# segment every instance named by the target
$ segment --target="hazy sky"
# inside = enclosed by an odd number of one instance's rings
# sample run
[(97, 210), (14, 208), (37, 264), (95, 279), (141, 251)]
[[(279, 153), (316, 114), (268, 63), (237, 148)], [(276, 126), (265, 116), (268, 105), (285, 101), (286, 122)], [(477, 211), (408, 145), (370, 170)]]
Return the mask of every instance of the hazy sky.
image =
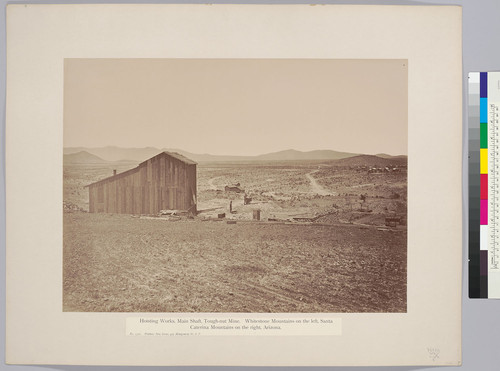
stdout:
[(99, 147), (103, 146), (175, 148), (195, 153), (238, 155), (255, 155), (289, 149), (305, 151), (323, 149), (372, 154), (383, 152), (394, 155), (407, 153), (407, 60), (235, 59), (66, 59), (65, 64), (64, 97), (64, 147)]

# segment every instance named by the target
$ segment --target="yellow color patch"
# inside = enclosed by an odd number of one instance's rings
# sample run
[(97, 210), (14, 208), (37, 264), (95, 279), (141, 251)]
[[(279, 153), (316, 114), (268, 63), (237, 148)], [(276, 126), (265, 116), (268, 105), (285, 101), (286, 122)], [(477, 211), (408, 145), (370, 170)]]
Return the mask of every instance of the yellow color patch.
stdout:
[(483, 149), (484, 148), (480, 149), (480, 173), (483, 174), (488, 174), (488, 149), (485, 148)]

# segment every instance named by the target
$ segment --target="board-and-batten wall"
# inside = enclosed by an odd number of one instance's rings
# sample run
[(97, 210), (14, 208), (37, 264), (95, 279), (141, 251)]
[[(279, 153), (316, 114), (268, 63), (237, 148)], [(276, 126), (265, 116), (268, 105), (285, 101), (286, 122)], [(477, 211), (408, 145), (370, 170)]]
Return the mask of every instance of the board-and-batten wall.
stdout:
[(94, 213), (98, 212), (133, 214), (155, 214), (162, 210), (168, 209), (173, 210), (188, 210), (196, 214), (196, 164), (190, 164), (168, 155), (161, 155), (152, 158), (141, 164), (136, 168), (101, 181), (93, 184), (89, 185), (89, 212)]

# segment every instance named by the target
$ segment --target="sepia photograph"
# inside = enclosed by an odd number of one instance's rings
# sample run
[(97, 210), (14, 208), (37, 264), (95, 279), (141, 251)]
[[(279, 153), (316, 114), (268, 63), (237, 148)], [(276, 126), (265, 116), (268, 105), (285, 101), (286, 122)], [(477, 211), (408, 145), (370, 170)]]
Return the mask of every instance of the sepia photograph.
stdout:
[(63, 176), (63, 312), (322, 313), (407, 313), (408, 105), (408, 60), (398, 59), (64, 59)]
[(462, 38), (461, 7), (428, 6), (169, 4), (8, 5), (7, 10), (6, 141), (6, 363), (17, 364), (129, 366), (201, 366), (288, 367), (457, 365), (461, 363), (463, 237)]

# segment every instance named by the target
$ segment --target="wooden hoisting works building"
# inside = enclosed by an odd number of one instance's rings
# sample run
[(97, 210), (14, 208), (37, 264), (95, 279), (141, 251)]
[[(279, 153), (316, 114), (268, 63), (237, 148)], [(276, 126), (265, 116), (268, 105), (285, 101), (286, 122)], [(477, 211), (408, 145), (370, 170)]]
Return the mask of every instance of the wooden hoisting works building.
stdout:
[(157, 214), (160, 210), (183, 210), (196, 213), (197, 182), (196, 175), (196, 162), (176, 153), (163, 152), (139, 164), (136, 168), (111, 176), (89, 185), (89, 212), (95, 213), (152, 214)]

